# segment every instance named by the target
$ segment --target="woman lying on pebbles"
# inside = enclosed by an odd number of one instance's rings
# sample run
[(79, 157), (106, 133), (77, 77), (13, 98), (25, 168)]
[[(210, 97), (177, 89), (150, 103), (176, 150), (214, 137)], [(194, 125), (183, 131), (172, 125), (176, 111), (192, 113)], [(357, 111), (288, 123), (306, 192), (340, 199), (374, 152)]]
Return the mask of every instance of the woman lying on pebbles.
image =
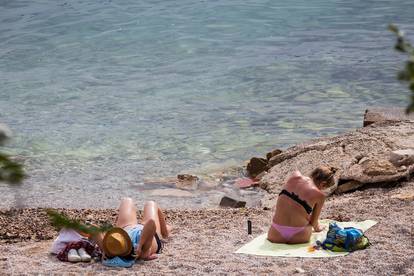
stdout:
[[(139, 224), (137, 218), (137, 210), (131, 198), (123, 198), (120, 204), (118, 216), (116, 220), (116, 226), (107, 232), (96, 235), (94, 238), (104, 255), (104, 259), (113, 259), (117, 260), (116, 257), (121, 257), (129, 259), (139, 259), (148, 260), (155, 259), (157, 254), (161, 253), (163, 246), (163, 239), (168, 238), (170, 231), (170, 226), (166, 224), (164, 215), (158, 204), (152, 201), (145, 202), (144, 211), (142, 224)], [(114, 266), (120, 266), (115, 263)], [(110, 265), (111, 263), (106, 262)]]
[[(106, 232), (91, 234), (84, 233), (79, 230), (63, 227), (58, 236), (52, 244), (51, 253), (56, 254), (58, 259), (62, 261), (77, 262), (90, 262), (93, 256), (98, 258), (102, 255), (104, 265), (111, 266), (131, 267), (136, 259), (151, 260), (156, 258), (156, 254), (160, 254), (163, 247), (163, 240), (169, 236), (170, 226), (166, 224), (164, 214), (155, 202), (149, 201), (144, 204), (143, 220), (142, 224), (138, 224), (136, 208), (131, 198), (123, 198), (119, 207), (119, 213), (116, 220), (116, 227), (112, 228)], [(63, 223), (59, 220), (56, 224)], [(95, 245), (98, 245), (98, 249)]]
[(318, 222), (325, 198), (325, 194), (321, 191), (327, 188), (334, 184), (334, 177), (335, 169), (322, 166), (313, 171), (310, 178), (302, 175), (299, 171), (295, 171), (283, 186), (278, 198), (276, 206), (276, 210), (272, 220), (272, 224), (268, 232), (268, 240), (274, 243), (286, 243), (290, 244), (305, 243), (309, 241), (312, 231), (319, 232), (323, 230)]

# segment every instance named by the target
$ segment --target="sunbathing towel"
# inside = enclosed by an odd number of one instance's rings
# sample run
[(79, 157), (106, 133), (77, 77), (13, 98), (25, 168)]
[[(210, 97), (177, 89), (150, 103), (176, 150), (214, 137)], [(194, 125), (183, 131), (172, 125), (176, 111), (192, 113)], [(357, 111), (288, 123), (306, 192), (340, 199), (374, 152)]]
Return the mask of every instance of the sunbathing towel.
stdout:
[[(350, 253), (348, 252), (334, 252), (321, 249), (317, 250), (313, 250), (313, 245), (315, 245), (317, 240), (323, 242), (326, 237), (326, 234), (329, 227), (329, 223), (333, 220), (321, 220), (319, 224), (326, 226), (324, 231), (317, 233), (312, 233), (312, 235), (309, 243), (292, 245), (284, 244), (272, 243), (267, 240), (267, 233), (260, 235), (245, 245), (235, 252), (236, 253), (248, 254), (266, 256), (293, 257), (309, 257), (314, 258), (331, 257), (344, 256)], [(337, 222), (338, 225), (342, 227), (354, 227), (363, 230), (364, 232), (377, 223), (377, 221), (369, 220), (358, 222)]]

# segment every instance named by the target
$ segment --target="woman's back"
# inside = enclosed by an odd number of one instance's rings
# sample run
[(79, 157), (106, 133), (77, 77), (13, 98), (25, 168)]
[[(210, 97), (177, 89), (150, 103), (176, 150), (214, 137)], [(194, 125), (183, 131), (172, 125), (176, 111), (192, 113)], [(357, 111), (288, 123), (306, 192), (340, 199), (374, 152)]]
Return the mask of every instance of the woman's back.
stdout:
[[(281, 192), (278, 197), (276, 205), (276, 210), (272, 220), (272, 225), (269, 230), (268, 235), (268, 239), (272, 242), (297, 243), (308, 242), (313, 228), (316, 231), (321, 231), (318, 220), (325, 197), (321, 190), (324, 185), (332, 180), (332, 174), (328, 168), (321, 167), (316, 169), (312, 173), (312, 179), (308, 177), (303, 176), (299, 171), (295, 171), (289, 178), (283, 186)], [(316, 178), (317, 182), (314, 182)]]
[[(288, 226), (303, 226), (309, 224), (309, 215), (307, 211), (303, 205), (297, 201), (293, 199), (287, 195), (282, 193), (278, 198), (276, 206), (276, 212), (274, 217), (273, 222), (283, 225)], [(300, 174), (299, 172), (295, 172), (287, 181), (282, 188), (289, 193), (296, 195), (299, 199), (312, 208), (314, 207), (315, 203), (315, 194), (319, 192), (314, 185), (311, 179)]]

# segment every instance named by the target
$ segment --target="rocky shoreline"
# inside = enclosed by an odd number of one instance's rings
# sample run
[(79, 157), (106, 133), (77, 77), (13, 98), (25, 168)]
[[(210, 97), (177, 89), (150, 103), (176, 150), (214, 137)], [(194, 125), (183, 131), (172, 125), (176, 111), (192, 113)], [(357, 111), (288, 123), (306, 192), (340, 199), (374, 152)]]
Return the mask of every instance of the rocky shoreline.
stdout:
[(395, 109), (388, 110), (384, 109), (374, 109), (373, 113), (367, 110), (364, 120), (365, 127), (336, 136), (315, 139), (289, 148), (283, 151), (278, 149), (268, 153), (265, 158), (256, 157), (252, 158), (247, 166), (248, 171), (252, 177), (258, 178), (258, 185), (269, 193), (261, 201), (263, 207), (270, 207), (286, 178), (292, 171), (299, 169), (303, 174), (308, 174), (315, 168), (321, 165), (326, 165), (336, 169), (335, 178), (336, 185), (328, 190), (328, 194), (334, 193), (339, 194), (356, 190), (362, 188), (388, 186), (396, 185), (400, 182), (409, 180), (414, 172), (414, 116), (406, 117)]
[[(411, 178), (414, 166), (414, 122), (410, 120), (391, 121), (387, 119), (375, 122), (366, 127), (339, 136), (317, 139), (283, 150), (275, 150), (264, 158), (251, 162), (247, 169), (254, 179), (235, 182), (241, 190), (258, 184), (269, 193), (262, 200), (262, 206), (255, 208), (208, 208), (195, 210), (183, 209), (166, 209), (167, 219), (174, 230), (163, 254), (155, 261), (138, 263), (131, 269), (109, 269), (97, 263), (87, 264), (75, 264), (61, 263), (48, 253), (51, 242), (58, 232), (49, 225), (45, 208), (0, 208), (0, 275), (35, 273), (46, 274), (72, 273), (77, 274), (124, 274), (133, 273), (178, 275), (231, 274), (243, 275), (260, 274), (285, 275), (296, 273), (305, 273), (311, 275), (331, 275), (333, 271), (342, 275), (414, 275), (412, 251), (414, 247), (413, 217), (414, 209), (414, 182)], [(322, 211), (321, 217), (341, 221), (373, 219), (379, 223), (366, 233), (372, 244), (367, 250), (355, 252), (346, 257), (323, 259), (304, 259), (263, 257), (234, 254), (237, 249), (257, 235), (267, 231), (272, 214), (277, 193), (286, 176), (294, 169), (299, 169), (306, 174), (315, 167), (322, 164), (337, 167), (336, 184)], [(57, 209), (71, 217), (99, 224), (105, 222), (114, 223), (116, 216), (116, 209)], [(190, 175), (180, 175), (175, 182), (176, 188), (186, 192), (197, 188), (198, 178)], [(247, 234), (247, 219), (253, 222), (253, 235)], [(252, 168), (265, 162), (263, 171), (252, 172)]]

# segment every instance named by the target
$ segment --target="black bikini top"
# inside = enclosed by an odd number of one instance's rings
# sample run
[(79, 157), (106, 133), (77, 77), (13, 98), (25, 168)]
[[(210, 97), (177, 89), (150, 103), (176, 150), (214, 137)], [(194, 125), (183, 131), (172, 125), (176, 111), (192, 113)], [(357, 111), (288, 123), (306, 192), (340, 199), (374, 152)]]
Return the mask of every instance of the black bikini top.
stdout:
[(288, 192), (288, 191), (284, 189), (278, 194), (281, 195), (283, 194), (289, 197), (304, 207), (305, 211), (310, 215), (313, 210), (313, 209), (306, 201), (299, 198), (299, 196), (292, 192)]

